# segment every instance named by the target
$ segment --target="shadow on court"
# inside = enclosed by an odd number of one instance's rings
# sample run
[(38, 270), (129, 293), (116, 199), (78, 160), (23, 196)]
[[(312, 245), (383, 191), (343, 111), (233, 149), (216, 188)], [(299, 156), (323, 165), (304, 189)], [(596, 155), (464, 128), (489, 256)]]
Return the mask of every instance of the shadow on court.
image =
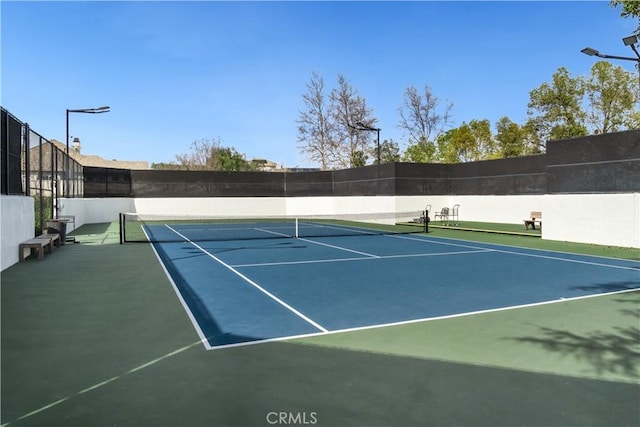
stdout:
[[(636, 379), (640, 379), (640, 327), (631, 325), (609, 327), (605, 324), (603, 330), (592, 330), (577, 332), (565, 329), (538, 326), (538, 333), (533, 336), (513, 337), (513, 341), (539, 346), (547, 351), (588, 364), (596, 374), (601, 374), (607, 372), (617, 374)], [(614, 301), (625, 306), (618, 310), (621, 315), (640, 319), (640, 293), (634, 292), (626, 294), (622, 294)], [(612, 288), (606, 287), (608, 292)]]
[(628, 281), (623, 281), (590, 285), (578, 286), (573, 286), (568, 289), (574, 290), (578, 290), (596, 293), (604, 293), (625, 291), (637, 289), (640, 289), (640, 277), (638, 280)]
[[(464, 354), (471, 362), (464, 363), (443, 357), (413, 357), (389, 354), (379, 341), (364, 339), (372, 350), (361, 351), (297, 341), (261, 344), (206, 352), (149, 245), (74, 245), (61, 248), (41, 261), (22, 262), (2, 272), (1, 333), (2, 424), (13, 426), (194, 426), (269, 426), (269, 413), (285, 413), (324, 426), (509, 426), (570, 426), (637, 425), (640, 388), (636, 382), (593, 379), (569, 374), (553, 374), (486, 365), (481, 358), (494, 350), (491, 342), (476, 344), (471, 338), (481, 330), (460, 328), (448, 320), (438, 323), (412, 325), (427, 348), (443, 344), (429, 338), (440, 330), (442, 336), (455, 336), (455, 354)], [(530, 349), (544, 350), (551, 361), (567, 347), (587, 351), (606, 337), (582, 329), (579, 315), (548, 331), (539, 328), (537, 334), (512, 335), (523, 358)], [(638, 293), (611, 296), (601, 310), (602, 333), (619, 335), (607, 343), (607, 360), (612, 352), (633, 361), (632, 331), (617, 330), (620, 315), (633, 321), (638, 317)], [(403, 329), (385, 328), (387, 335), (402, 339)], [(526, 340), (541, 337), (558, 343), (546, 348), (544, 343)], [(602, 364), (602, 369), (626, 370), (622, 361), (617, 365)], [(366, 335), (380, 337), (383, 331), (368, 331)], [(538, 308), (529, 308), (532, 317)], [(572, 301), (561, 308), (575, 306)]]
[[(533, 373), (439, 361), (425, 360), (285, 343), (272, 343), (258, 346), (209, 352), (196, 348), (68, 400), (13, 425), (152, 426), (267, 426), (269, 413), (305, 414), (309, 420), (312, 413), (320, 426), (414, 426), (437, 425), (443, 426), (578, 425), (582, 426), (631, 425), (637, 420), (638, 410), (635, 404), (640, 396), (637, 385)], [(13, 412), (9, 406), (4, 412), (6, 417)]]

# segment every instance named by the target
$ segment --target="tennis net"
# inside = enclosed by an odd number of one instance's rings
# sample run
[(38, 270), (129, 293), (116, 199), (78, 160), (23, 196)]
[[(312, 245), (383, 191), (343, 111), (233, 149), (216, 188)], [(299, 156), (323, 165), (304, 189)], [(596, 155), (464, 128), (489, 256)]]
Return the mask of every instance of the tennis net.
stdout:
[(402, 213), (380, 213), (336, 215), (266, 216), (251, 218), (229, 217), (200, 217), (120, 213), (120, 242), (170, 242), (201, 241), (245, 240), (276, 238), (304, 238), (332, 236), (361, 236), (387, 234), (421, 233), (425, 231), (425, 224), (421, 220), (423, 213), (413, 211)]

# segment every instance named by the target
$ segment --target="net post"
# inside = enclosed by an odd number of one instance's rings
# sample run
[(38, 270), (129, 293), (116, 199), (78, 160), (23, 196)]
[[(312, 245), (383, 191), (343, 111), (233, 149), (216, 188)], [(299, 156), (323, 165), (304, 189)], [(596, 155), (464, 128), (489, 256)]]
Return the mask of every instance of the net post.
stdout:
[(299, 237), (299, 222), (298, 217), (295, 217), (295, 238), (298, 239)]
[(123, 213), (119, 213), (119, 230), (120, 244), (123, 244), (124, 242), (124, 228)]
[(429, 210), (425, 210), (424, 213), (424, 231), (427, 235), (429, 232), (429, 220), (430, 222), (429, 215)]

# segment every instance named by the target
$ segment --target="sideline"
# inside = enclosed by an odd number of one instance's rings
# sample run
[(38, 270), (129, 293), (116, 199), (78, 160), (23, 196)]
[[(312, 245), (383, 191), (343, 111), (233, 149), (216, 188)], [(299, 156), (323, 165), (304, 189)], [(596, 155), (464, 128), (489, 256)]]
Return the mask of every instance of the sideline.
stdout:
[(201, 340), (198, 341), (173, 351), (127, 371), (122, 374), (113, 377), (93, 385), (82, 390), (30, 412), (4, 424), (0, 425), (0, 427), (5, 427), (14, 422), (17, 422), (42, 412), (80, 395), (99, 388), (138, 371), (153, 365), (159, 362), (183, 352), (201, 344)]

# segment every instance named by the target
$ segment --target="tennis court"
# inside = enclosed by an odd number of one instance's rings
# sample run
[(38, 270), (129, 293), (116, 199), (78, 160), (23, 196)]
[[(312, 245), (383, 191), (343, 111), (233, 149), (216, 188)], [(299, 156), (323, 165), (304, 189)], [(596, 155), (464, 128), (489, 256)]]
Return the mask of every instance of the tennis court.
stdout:
[(363, 225), (272, 221), (264, 223), (243, 221), (193, 224), (186, 223), (145, 225), (144, 229), (194, 326), (206, 347), (210, 349), (333, 333), (550, 303), (640, 289), (640, 263), (634, 261), (513, 247), (416, 234), (396, 234)]
[[(76, 235), (78, 242), (38, 262), (20, 263), (2, 273), (3, 426), (97, 425), (226, 426), (270, 425), (274, 413), (303, 417), (325, 426), (453, 425), (633, 425), (638, 418), (638, 289), (638, 251), (549, 242), (534, 238), (434, 229), (428, 234), (372, 235), (207, 241), (189, 226), (169, 224), (193, 242), (174, 234), (152, 244), (118, 244), (118, 224), (85, 225)], [(229, 269), (235, 270), (330, 332), (319, 331)], [(154, 250), (166, 258), (161, 266)], [(597, 250), (600, 256), (577, 255)]]

